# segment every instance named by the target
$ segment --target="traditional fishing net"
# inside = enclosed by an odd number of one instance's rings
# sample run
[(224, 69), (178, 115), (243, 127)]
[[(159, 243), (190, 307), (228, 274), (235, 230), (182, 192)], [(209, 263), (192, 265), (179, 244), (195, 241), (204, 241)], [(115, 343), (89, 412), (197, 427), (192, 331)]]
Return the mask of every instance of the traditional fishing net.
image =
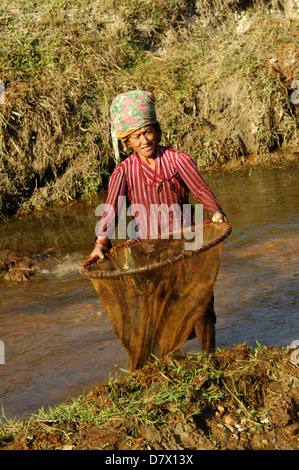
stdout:
[(110, 249), (105, 259), (92, 258), (86, 261), (80, 268), (81, 275), (91, 280), (108, 315), (115, 333), (122, 343), (128, 355), (128, 366), (131, 371), (143, 367), (152, 357), (161, 358), (181, 347), (193, 331), (195, 321), (203, 315), (211, 297), (220, 262), (223, 242), (231, 232), (229, 223), (207, 223), (188, 230), (202, 230), (203, 242), (201, 248), (194, 250), (186, 249), (184, 234), (178, 239), (178, 232), (169, 235), (169, 239), (130, 240)]

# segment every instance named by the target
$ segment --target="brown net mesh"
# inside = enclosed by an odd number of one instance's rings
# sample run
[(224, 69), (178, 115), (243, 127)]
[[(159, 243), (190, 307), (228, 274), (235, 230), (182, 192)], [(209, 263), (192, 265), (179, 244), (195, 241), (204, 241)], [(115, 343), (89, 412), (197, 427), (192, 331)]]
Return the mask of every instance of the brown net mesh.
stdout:
[[(108, 315), (115, 333), (122, 343), (128, 355), (128, 366), (131, 371), (143, 367), (152, 357), (160, 358), (180, 348), (192, 333), (195, 321), (203, 315), (211, 297), (220, 262), (223, 240), (229, 236), (232, 227), (227, 223), (207, 223), (202, 225), (203, 235), (203, 246), (197, 250), (186, 250), (186, 240), (183, 235), (177, 240), (174, 234), (169, 234), (169, 239), (131, 240), (110, 249), (104, 261), (94, 257), (86, 261), (80, 268), (81, 275), (91, 280)], [(199, 226), (190, 228), (192, 231), (199, 230)]]

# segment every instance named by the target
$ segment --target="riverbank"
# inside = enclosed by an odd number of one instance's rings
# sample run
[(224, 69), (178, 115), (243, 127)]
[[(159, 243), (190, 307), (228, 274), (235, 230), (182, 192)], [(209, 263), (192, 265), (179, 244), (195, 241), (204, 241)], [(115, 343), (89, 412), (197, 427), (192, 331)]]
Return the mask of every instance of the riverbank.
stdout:
[[(25, 0), (21, 5), (13, 0), (1, 3), (0, 33), (2, 48), (0, 56), (0, 78), (5, 84), (5, 101), (0, 106), (0, 219), (5, 220), (60, 201), (70, 202), (105, 189), (114, 166), (109, 126), (109, 105), (116, 93), (138, 86), (153, 91), (157, 100), (157, 109), (163, 132), (163, 142), (190, 152), (201, 171), (252, 169), (261, 166), (269, 168), (291, 166), (298, 160), (298, 111), (294, 81), (298, 79), (298, 21), (293, 1), (229, 1), (185, 1), (93, 2), (85, 0), (77, 4)], [(298, 366), (290, 362), (291, 352), (288, 348), (249, 348), (241, 344), (232, 349), (221, 350), (210, 356), (168, 359), (95, 389), (88, 395), (45, 411), (44, 409), (22, 421), (1, 419), (0, 450), (58, 449), (149, 450), (177, 449), (286, 450), (298, 449)], [(269, 313), (280, 309), (284, 315), (284, 297), (275, 303), (275, 295), (282, 296), (281, 269), (288, 288), (295, 275), (289, 280), (290, 258), (293, 267), (297, 259), (294, 237), (297, 228), (290, 225), (285, 236), (282, 231), (294, 202), (288, 198), (292, 184), (284, 191), (278, 204), (269, 196), (268, 200), (279, 212), (273, 214), (273, 227), (281, 221), (280, 231), (275, 229), (270, 237), (256, 243), (253, 235), (242, 244), (233, 245), (235, 260), (230, 256), (229, 265), (236, 265), (227, 275), (227, 305), (231, 304), (231, 283), (243, 277), (257, 287), (246, 299), (256, 305), (259, 329), (262, 306), (266, 304), (264, 324), (268, 327)], [(38, 224), (27, 237), (21, 229), (11, 232), (10, 245), (15, 236), (18, 250), (0, 254), (0, 271), (7, 281), (24, 281), (39, 276), (41, 269), (56, 269), (59, 263), (55, 250), (42, 252), (35, 257), (24, 255), (24, 242), (31, 246), (40, 229)], [(259, 204), (262, 184), (253, 187), (249, 198), (249, 180), (245, 179), (239, 183), (242, 190), (246, 187), (247, 207), (254, 207), (254, 214), (244, 213), (243, 196), (238, 208), (236, 195), (226, 190), (226, 203), (241, 233), (263, 219), (264, 213)], [(231, 336), (236, 341), (235, 332), (247, 317), (247, 309), (241, 316), (238, 302), (230, 329)], [(239, 256), (246, 262), (252, 250), (261, 263), (251, 262), (252, 272), (240, 272)], [(52, 342), (47, 323), (42, 323), (41, 343)], [(60, 245), (57, 226), (51, 226), (49, 241)], [(280, 317), (271, 323), (271, 340), (281, 328)], [(261, 284), (273, 302), (259, 301)], [(92, 218), (90, 237), (83, 223), (84, 237), (94, 240), (94, 222)], [(264, 278), (264, 265), (269, 265), (274, 272)], [(35, 326), (28, 325), (32, 335), (40, 324), (35, 316)], [(57, 315), (47, 315), (46, 319), (58, 324)], [(66, 361), (72, 370), (78, 358)], [(282, 184), (276, 184), (271, 194), (277, 194)], [(41, 361), (41, 375), (49, 366)], [(64, 235), (69, 228), (62, 216)], [(10, 363), (13, 385), (15, 365)], [(45, 361), (54, 361), (48, 350)], [(281, 251), (282, 243), (293, 250)], [(19, 334), (24, 336), (24, 322)], [(83, 245), (78, 236), (76, 243)], [(33, 297), (40, 299), (34, 290)]]
[(101, 385), (90, 393), (48, 410), (43, 409), (23, 421), (4, 421), (0, 429), (0, 449), (5, 450), (160, 450), (290, 450), (299, 449), (299, 424), (298, 405), (299, 367), (292, 362), (292, 348), (268, 348), (264, 347), (250, 348), (244, 345), (238, 345), (232, 349), (219, 350), (212, 355), (200, 354), (185, 356), (173, 356), (149, 365), (134, 373), (128, 373), (106, 385)]
[(24, 212), (62, 200), (67, 201), (105, 189), (114, 166), (109, 125), (109, 105), (117, 93), (133, 88), (145, 88), (155, 93), (157, 110), (163, 133), (163, 144), (182, 149), (190, 153), (201, 170), (239, 167), (256, 158), (265, 163), (264, 155), (289, 148), (298, 149), (298, 107), (295, 81), (298, 77), (298, 11), (293, 0), (251, 1), (233, 0), (229, 2), (184, 1), (128, 2), (92, 2), (85, 0), (77, 4), (47, 2), (27, 0), (21, 3), (4, 1), (1, 6), (0, 36), (2, 47), (0, 58), (0, 80), (4, 82), (5, 96), (1, 96), (0, 159), (0, 217), (4, 220), (19, 211)]
[[(86, 260), (94, 227), (94, 209), (78, 202), (64, 206), (59, 214), (52, 208), (34, 212), (24, 220), (16, 217), (5, 224), (3, 235), (16, 252), (4, 252), (0, 258), (1, 282), (1, 296), (2, 340), (6, 347), (6, 365), (0, 370), (4, 391), (3, 399), (4, 410), (10, 418), (26, 409), (37, 409), (43, 404), (61, 403), (68, 397), (79, 396), (72, 402), (20, 421), (2, 419), (1, 437), (2, 449), (59, 448), (101, 448), (105, 449), (177, 447), (267, 449), (290, 449), (298, 447), (298, 367), (290, 363), (291, 354), (286, 345), (296, 338), (298, 313), (296, 309), (298, 252), (298, 221), (293, 212), (297, 199), (298, 166), (296, 170), (290, 169), (254, 170), (211, 173), (211, 177), (229, 214), (234, 231), (225, 244), (217, 285), (217, 343), (223, 347), (239, 344), (235, 349), (221, 349), (214, 357), (199, 356), (198, 360), (169, 363), (162, 362), (107, 385), (108, 377), (125, 364), (118, 365), (123, 353), (116, 340), (111, 340), (109, 321), (103, 313), (94, 290), (89, 291), (89, 281), (75, 278), (80, 259), (73, 244), (62, 255), (57, 248), (73, 240), (81, 247), (80, 258)], [(246, 339), (246, 344), (255, 345), (255, 340), (270, 347), (255, 350), (241, 345)], [(81, 380), (89, 368), (90, 380), (91, 386), (85, 387)], [(80, 398), (83, 389), (96, 391), (90, 395)], [(244, 185), (248, 210), (244, 211)], [(63, 390), (58, 399), (55, 393), (57, 387)], [(201, 385), (201, 375), (209, 378)], [(53, 282), (53, 277), (61, 278), (61, 282)], [(271, 348), (271, 344), (284, 349)], [(280, 210), (273, 213), (273, 206)]]

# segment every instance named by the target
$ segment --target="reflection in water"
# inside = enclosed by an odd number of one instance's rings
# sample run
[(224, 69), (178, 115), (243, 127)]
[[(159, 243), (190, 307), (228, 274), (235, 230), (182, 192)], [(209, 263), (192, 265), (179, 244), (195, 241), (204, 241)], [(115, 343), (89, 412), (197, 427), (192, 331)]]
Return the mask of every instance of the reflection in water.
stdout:
[(5, 365), (0, 367), (1, 399), (4, 403), (6, 416), (12, 416), (28, 409), (35, 409), (42, 404), (49, 404), (81, 394), (83, 390), (88, 391), (94, 386), (107, 381), (110, 372), (114, 375), (120, 365), (126, 366), (126, 355), (116, 340), (108, 318), (94, 293), (92, 285), (78, 278), (65, 280), (43, 280), (22, 284), (14, 283), (0, 286), (1, 337), (5, 345)]
[[(95, 203), (76, 202), (37, 212), (27, 217), (0, 224), (0, 249), (13, 249), (25, 253), (39, 252), (53, 246), (58, 254), (72, 253), (69, 262), (59, 266), (56, 275), (22, 284), (0, 281), (0, 339), (5, 345), (5, 365), (0, 365), (0, 400), (3, 404), (5, 414), (9, 418), (34, 410), (43, 404), (51, 404), (63, 401), (108, 380), (127, 366), (127, 356), (112, 330), (111, 325), (89, 280), (81, 278), (77, 272), (78, 258), (86, 259), (93, 246), (94, 230), (98, 218), (94, 216), (95, 206), (106, 199), (104, 193), (101, 199)], [(230, 347), (243, 342), (254, 347), (257, 342), (267, 346), (284, 346), (299, 338), (298, 315), (298, 250), (299, 246), (298, 229), (298, 170), (285, 170), (253, 170), (250, 176), (248, 171), (205, 175), (205, 179), (219, 199), (233, 227), (233, 232), (224, 245), (222, 260), (215, 289), (215, 301), (217, 317), (217, 346)], [(185, 344), (184, 351), (200, 350), (196, 339)]]
[(29, 215), (18, 218), (14, 218), (6, 223), (0, 223), (0, 250), (8, 249), (15, 250), (21, 253), (32, 254), (54, 247), (57, 254), (66, 253), (77, 251), (85, 251), (86, 254), (92, 247), (92, 242), (95, 238), (95, 228), (96, 222), (100, 219), (94, 213), (96, 205), (103, 203), (107, 193), (103, 192), (97, 201), (91, 201), (81, 200), (69, 203), (61, 203), (54, 207), (50, 207), (45, 210), (36, 211)]

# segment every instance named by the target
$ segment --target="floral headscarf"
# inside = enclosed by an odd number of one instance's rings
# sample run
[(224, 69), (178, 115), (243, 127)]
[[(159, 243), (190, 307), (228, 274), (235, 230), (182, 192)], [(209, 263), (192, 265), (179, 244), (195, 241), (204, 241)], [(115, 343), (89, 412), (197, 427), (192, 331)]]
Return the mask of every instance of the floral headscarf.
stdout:
[(115, 155), (116, 162), (120, 161), (119, 141), (126, 133), (130, 134), (130, 131), (133, 131), (150, 124), (154, 124), (157, 122), (156, 117), (155, 105), (154, 104), (155, 100), (152, 93), (139, 90), (134, 90), (118, 95), (114, 100), (110, 108), (111, 116), (111, 129), (112, 139)]

